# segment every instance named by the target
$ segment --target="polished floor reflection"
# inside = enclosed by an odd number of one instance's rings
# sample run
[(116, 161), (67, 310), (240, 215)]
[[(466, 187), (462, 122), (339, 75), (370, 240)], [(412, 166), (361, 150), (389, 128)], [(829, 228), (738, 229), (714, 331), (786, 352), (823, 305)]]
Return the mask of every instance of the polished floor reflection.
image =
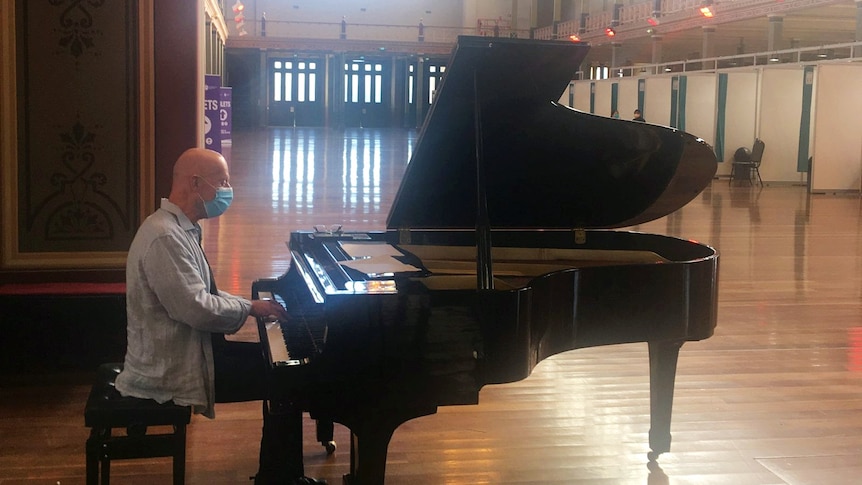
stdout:
[[(719, 321), (715, 337), (684, 345), (680, 358), (672, 428), (673, 448), (650, 470), (646, 460), (649, 413), (647, 350), (643, 343), (573, 351), (547, 359), (525, 381), (484, 388), (479, 406), (443, 407), (434, 415), (410, 421), (397, 430), (390, 445), (386, 484), (653, 484), (814, 485), (855, 483), (862, 474), (862, 203), (858, 194), (807, 195), (805, 187), (731, 185), (722, 178), (676, 214), (630, 229), (694, 240), (716, 247), (721, 254)], [(220, 288), (247, 296), (253, 279), (281, 275), (290, 265), (285, 242), (292, 230), (339, 224), (350, 230), (382, 229), (416, 139), (415, 131), (297, 129), (236, 132), (229, 154), (236, 202), (222, 218), (205, 222), (205, 242)], [(30, 433), (30, 441), (12, 443), (3, 432), (0, 483), (82, 483), (85, 430), (81, 416), (87, 386), (59, 384), (39, 389), (15, 391), (34, 403), (30, 410), (12, 414)], [(255, 471), (260, 428), (259, 403), (218, 405), (216, 421), (195, 417), (189, 433), (187, 484), (245, 483)], [(306, 472), (338, 484), (349, 466), (348, 437), (343, 426), (335, 430), (340, 449), (331, 457), (314, 440), (312, 421), (307, 421)], [(116, 484), (166, 483), (171, 467), (166, 459), (113, 464)], [(246, 325), (238, 338), (256, 339), (254, 325)], [(12, 406), (4, 394), (1, 412)]]
[(247, 295), (252, 279), (282, 274), (289, 266), (286, 242), (292, 230), (339, 225), (349, 230), (384, 229), (388, 212), (411, 154), (416, 135), (416, 131), (363, 129), (340, 131), (317, 128), (273, 128), (264, 130), (234, 134), (234, 145), (224, 151), (230, 163), (235, 200), (230, 210), (222, 218), (205, 222), (205, 246), (219, 277), (230, 291)]

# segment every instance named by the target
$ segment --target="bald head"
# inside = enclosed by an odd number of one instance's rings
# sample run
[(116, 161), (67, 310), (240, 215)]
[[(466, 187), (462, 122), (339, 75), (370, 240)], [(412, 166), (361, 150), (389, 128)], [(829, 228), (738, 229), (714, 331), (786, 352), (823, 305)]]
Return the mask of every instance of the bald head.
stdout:
[(172, 187), (169, 200), (181, 208), (191, 221), (195, 222), (205, 216), (203, 201), (212, 200), (215, 196), (215, 187), (229, 183), (229, 174), (227, 162), (222, 155), (215, 151), (201, 148), (191, 148), (182, 153), (175, 163), (173, 169)]
[(215, 151), (201, 148), (191, 148), (182, 153), (175, 163), (173, 170), (173, 181), (172, 190), (178, 183), (183, 184), (183, 178), (194, 175), (198, 175), (204, 177), (221, 172), (227, 173), (228, 169), (227, 164), (222, 155)]

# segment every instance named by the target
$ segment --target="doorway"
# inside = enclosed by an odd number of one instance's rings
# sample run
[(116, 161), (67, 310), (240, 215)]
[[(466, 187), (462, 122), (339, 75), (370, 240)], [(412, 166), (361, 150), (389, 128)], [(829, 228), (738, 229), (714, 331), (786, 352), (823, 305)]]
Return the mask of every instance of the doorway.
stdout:
[(345, 61), (344, 82), (344, 122), (347, 127), (384, 127), (389, 126), (391, 115), (391, 88), (392, 70), (390, 61), (360, 58)]
[(325, 64), (321, 59), (311, 58), (306, 59), (290, 58), (275, 58), (269, 60), (270, 84), (269, 115), (268, 124), (279, 126), (323, 126), (325, 118), (325, 111), (323, 91), (325, 72), (324, 68)]

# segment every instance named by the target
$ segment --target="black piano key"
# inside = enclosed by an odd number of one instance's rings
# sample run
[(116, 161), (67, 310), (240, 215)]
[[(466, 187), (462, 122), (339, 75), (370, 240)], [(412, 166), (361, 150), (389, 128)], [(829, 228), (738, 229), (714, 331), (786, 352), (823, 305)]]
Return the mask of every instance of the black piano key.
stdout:
[(285, 278), (287, 285), (279, 290), (276, 294), (276, 299), (285, 306), (290, 317), (288, 321), (279, 321), (287, 349), (292, 359), (312, 359), (323, 351), (325, 344), (327, 329), (322, 306), (312, 300), (304, 283), (298, 276)]

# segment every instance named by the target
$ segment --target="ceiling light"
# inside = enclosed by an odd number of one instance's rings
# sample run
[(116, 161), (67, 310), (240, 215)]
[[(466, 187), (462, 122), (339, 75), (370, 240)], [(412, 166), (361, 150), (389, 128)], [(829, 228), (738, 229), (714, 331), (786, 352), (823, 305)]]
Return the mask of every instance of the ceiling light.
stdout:
[(699, 9), (701, 15), (706, 18), (713, 18), (715, 15), (715, 8), (711, 0), (706, 0)]

